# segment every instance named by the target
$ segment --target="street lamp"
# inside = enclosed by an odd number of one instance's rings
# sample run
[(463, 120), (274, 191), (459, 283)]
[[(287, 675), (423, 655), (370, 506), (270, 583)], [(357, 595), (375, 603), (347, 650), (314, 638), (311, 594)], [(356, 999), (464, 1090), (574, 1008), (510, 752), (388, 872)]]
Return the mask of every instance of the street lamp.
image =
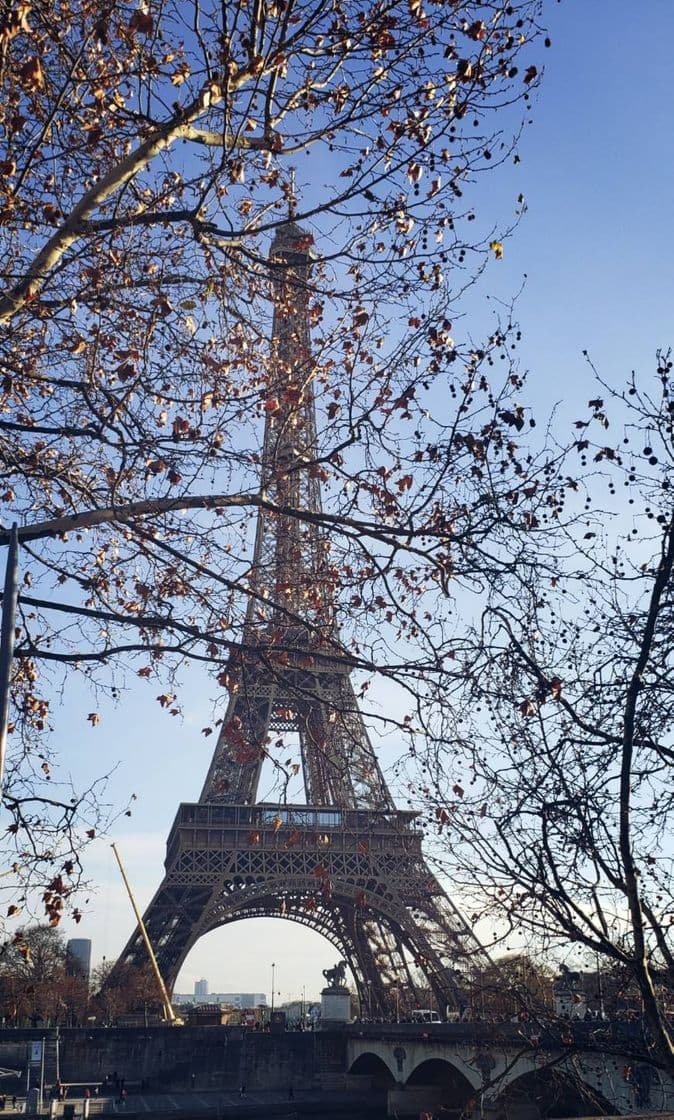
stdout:
[(275, 962), (272, 962), (271, 967), (271, 1013), (273, 1014), (274, 1010), (274, 1006), (275, 994), (274, 990), (275, 986)]

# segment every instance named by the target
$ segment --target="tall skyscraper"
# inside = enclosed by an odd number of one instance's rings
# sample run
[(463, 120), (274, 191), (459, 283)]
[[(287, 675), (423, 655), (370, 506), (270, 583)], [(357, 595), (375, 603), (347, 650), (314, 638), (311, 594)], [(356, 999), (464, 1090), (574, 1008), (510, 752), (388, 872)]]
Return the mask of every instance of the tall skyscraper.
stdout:
[(196, 1001), (203, 1002), (207, 1000), (209, 995), (209, 985), (207, 980), (203, 978), (195, 982), (194, 989), (194, 996)]
[(81, 977), (88, 985), (90, 978), (92, 943), (90, 939), (80, 939), (68, 939), (66, 946), (66, 971), (68, 975)]

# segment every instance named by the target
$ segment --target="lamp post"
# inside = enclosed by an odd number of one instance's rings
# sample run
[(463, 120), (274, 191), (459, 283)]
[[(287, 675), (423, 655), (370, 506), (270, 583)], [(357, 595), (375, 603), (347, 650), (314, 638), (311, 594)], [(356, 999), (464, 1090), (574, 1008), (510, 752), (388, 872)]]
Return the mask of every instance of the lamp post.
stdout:
[(18, 530), (15, 522), (10, 532), (8, 553), (6, 566), (0, 635), (0, 790), (2, 785), (8, 726), (10, 695), (10, 686), (15, 636), (14, 632), (16, 611), (18, 596), (18, 573), (19, 557)]
[(599, 1006), (599, 1014), (602, 1021), (604, 1020), (605, 1015), (604, 1008), (603, 987), (599, 956), (597, 951), (595, 958), (597, 982)]
[(275, 992), (274, 990), (275, 986), (275, 962), (271, 962), (271, 1013), (273, 1014), (274, 1010)]
[(39, 1096), (39, 1106), (40, 1110), (42, 1112), (44, 1092), (44, 1080), (45, 1058), (45, 1038), (43, 1037), (41, 1041), (40, 1079)]

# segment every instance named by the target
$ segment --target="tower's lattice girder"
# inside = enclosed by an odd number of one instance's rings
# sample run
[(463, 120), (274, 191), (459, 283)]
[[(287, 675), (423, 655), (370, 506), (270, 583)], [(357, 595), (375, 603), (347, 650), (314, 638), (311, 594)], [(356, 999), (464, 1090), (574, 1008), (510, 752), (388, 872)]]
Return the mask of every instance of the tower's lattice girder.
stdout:
[[(485, 953), (425, 862), (414, 814), (396, 810), (366, 730), (352, 684), (349, 659), (340, 644), (335, 622), (337, 576), (319, 518), (303, 520), (292, 511), (321, 514), (320, 477), (315, 468), (317, 441), (308, 306), (311, 259), (308, 236), (291, 221), (278, 234), (271, 251), (275, 306), (270, 383), (261, 470), (261, 495), (266, 502), (258, 516), (253, 562), (248, 577), (250, 594), (241, 646), (230, 658), (227, 672), (229, 704), (199, 802), (181, 805), (169, 837), (163, 880), (144, 918), (166, 984), (172, 988), (187, 954), (203, 934), (231, 922), (255, 916), (279, 917), (311, 927), (332, 942), (349, 964), (364, 1008), (373, 1014), (392, 1014), (401, 988), (414, 990), (423, 974), (441, 1007), (463, 1002), (456, 970)], [(307, 805), (258, 805), (259, 780), (271, 733), (292, 731), (298, 734)], [(144, 965), (146, 951), (137, 930), (123, 952), (119, 964)]]

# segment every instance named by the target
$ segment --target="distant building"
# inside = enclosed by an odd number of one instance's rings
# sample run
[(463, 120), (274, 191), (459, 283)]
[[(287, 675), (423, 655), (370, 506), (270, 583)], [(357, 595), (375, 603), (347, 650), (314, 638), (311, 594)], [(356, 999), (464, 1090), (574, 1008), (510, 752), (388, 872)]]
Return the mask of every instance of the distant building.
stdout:
[(211, 1000), (241, 1008), (254, 1008), (261, 1005), (266, 1006), (267, 1002), (266, 995), (262, 993), (219, 993), (211, 996)]
[[(203, 1003), (214, 1004), (223, 1004), (238, 1008), (255, 1008), (261, 1006), (267, 1007), (267, 998), (265, 994), (252, 992), (244, 993), (210, 993), (208, 989), (208, 982), (204, 980), (195, 982), (194, 995), (183, 993), (173, 993), (172, 1002), (176, 1004), (185, 1005)], [(205, 991), (199, 985), (205, 985)]]
[(194, 995), (184, 993), (172, 992), (171, 1001), (174, 1006), (187, 1006), (194, 1005), (195, 1001)]
[(583, 1018), (587, 1008), (582, 986), (582, 973), (572, 972), (563, 964), (553, 986), (556, 1015), (566, 1019), (576, 1019)]
[(88, 984), (90, 980), (92, 943), (90, 939), (69, 939), (66, 945), (66, 971), (68, 975), (81, 977)]
[(297, 1026), (301, 1024), (303, 1027), (307, 1025), (309, 1004), (304, 1000), (294, 1000), (283, 1003), (278, 1010), (284, 1012), (286, 1016), (286, 1020), (289, 1026)]

